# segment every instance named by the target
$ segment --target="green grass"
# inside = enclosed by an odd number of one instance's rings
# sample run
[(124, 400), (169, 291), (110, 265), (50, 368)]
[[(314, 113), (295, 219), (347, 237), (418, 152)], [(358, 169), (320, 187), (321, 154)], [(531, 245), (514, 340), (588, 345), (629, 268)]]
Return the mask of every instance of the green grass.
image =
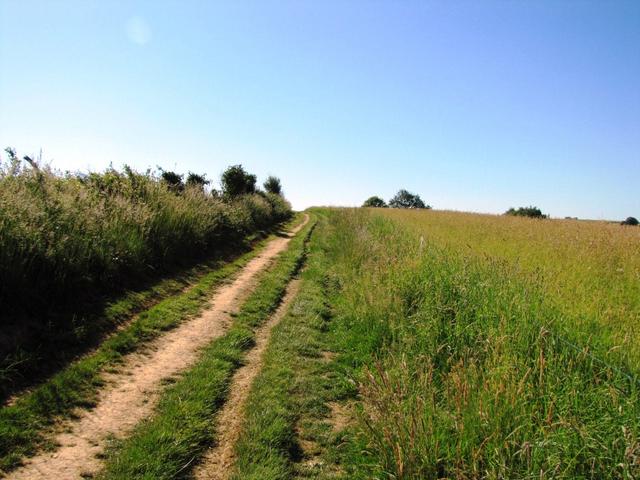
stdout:
[(307, 241), (314, 227), (309, 223), (290, 243), (288, 249), (279, 256), (275, 265), (260, 276), (258, 286), (242, 306), (229, 331), (204, 349), (200, 358), (194, 367), (185, 372), (181, 378), (164, 392), (153, 416), (140, 424), (129, 438), (113, 446), (107, 454), (106, 467), (100, 478), (107, 479), (130, 479), (135, 478), (166, 479), (186, 476), (196, 460), (215, 439), (215, 414), (225, 399), (233, 373), (241, 364), (244, 352), (252, 346), (254, 341), (254, 332), (276, 309), (285, 292), (290, 279), (297, 273), (304, 259)]
[(548, 295), (548, 290), (508, 262), (416, 242), (410, 224), (345, 210), (331, 214), (335, 233), (326, 253), (343, 286), (336, 308), (336, 336), (342, 344), (342, 364), (353, 365), (363, 409), (359, 423), (360, 435), (366, 439), (373, 469), (357, 472), (361, 479), (379, 470), (380, 477), (407, 478), (632, 478), (639, 474), (640, 402), (636, 369), (613, 351), (610, 335), (592, 330), (587, 338)]
[[(213, 290), (245, 265), (258, 254), (270, 237), (255, 245), (254, 250), (246, 253), (235, 260), (191, 279), (194, 283), (186, 290), (163, 300), (135, 317), (131, 323), (107, 339), (91, 354), (71, 364), (33, 390), (19, 397), (15, 403), (0, 408), (0, 471), (11, 469), (18, 465), (24, 456), (32, 454), (47, 443), (47, 430), (55, 420), (69, 416), (75, 407), (91, 407), (101, 383), (101, 374), (110, 367), (117, 366), (122, 356), (200, 312), (207, 302)], [(173, 293), (184, 284), (167, 281), (167, 288), (160, 288), (151, 293), (143, 294), (143, 298), (133, 300), (129, 297), (113, 305), (112, 315), (122, 318), (140, 301), (158, 293)]]
[[(274, 331), (265, 367), (252, 389), (245, 432), (238, 445), (237, 478), (274, 479), (294, 478), (405, 479), (443, 478), (460, 479), (563, 479), (638, 478), (640, 474), (640, 394), (637, 365), (617, 350), (615, 340), (606, 329), (581, 330), (585, 323), (578, 322), (545, 285), (511, 261), (417, 240), (411, 218), (385, 218), (362, 211), (325, 209), (315, 213), (328, 219), (317, 228), (299, 298), (308, 302), (296, 316), (294, 311)], [(337, 436), (327, 432), (328, 401), (355, 403), (350, 425)], [(312, 439), (319, 467), (309, 468), (299, 450)], [(326, 367), (314, 359), (321, 348), (336, 351), (339, 356)], [(330, 321), (321, 321), (329, 311)]]
[(384, 216), (403, 225), (407, 234), (418, 244), (423, 237), (424, 242), (446, 249), (453, 254), (468, 256), (489, 257), (512, 266), (523, 279), (530, 280), (544, 290), (547, 300), (556, 304), (573, 324), (572, 328), (583, 331), (596, 330), (599, 336), (604, 329), (614, 342), (623, 346), (620, 350), (634, 362), (640, 363), (640, 336), (637, 328), (640, 318), (640, 228), (622, 226), (617, 223), (567, 220), (546, 220), (440, 211), (422, 212), (392, 209), (378, 210), (374, 214)]
[[(575, 286), (580, 298), (591, 288), (599, 306), (613, 292), (625, 292), (616, 312), (635, 311), (635, 299), (625, 296), (635, 288), (603, 283), (580, 284), (586, 269), (577, 268), (575, 276), (564, 271), (581, 254), (583, 264), (608, 270), (603, 248), (570, 250), (568, 238), (552, 238), (566, 231), (562, 224), (534, 233), (535, 224), (521, 219), (497, 218), (485, 224), (484, 238), (478, 225), (470, 227), (475, 236), (470, 249), (457, 237), (464, 227), (452, 227), (447, 241), (446, 227), (439, 225), (429, 238), (423, 212), (383, 213), (349, 209), (318, 209), (311, 212), (319, 220), (308, 248), (307, 266), (301, 274), (301, 290), (290, 311), (273, 330), (262, 368), (249, 395), (243, 432), (236, 448), (238, 457), (233, 479), (427, 479), (640, 479), (640, 368), (627, 343), (620, 343), (598, 312), (586, 319), (589, 308), (571, 306), (565, 289), (549, 286), (549, 275), (554, 272)], [(140, 425), (132, 437), (113, 447), (102, 478), (187, 478), (202, 452), (215, 440), (215, 414), (224, 401), (233, 372), (242, 362), (243, 352), (252, 345), (254, 329), (275, 309), (294, 270), (283, 267), (288, 261), (285, 256), (264, 278), (227, 335), (213, 342), (204, 352), (200, 362), (165, 392), (154, 416)], [(535, 254), (522, 248), (525, 237), (536, 238), (543, 251), (562, 244), (566, 253), (541, 263), (544, 274), (536, 271)], [(331, 404), (351, 405), (345, 429), (334, 433)], [(303, 249), (301, 234), (286, 254), (295, 257), (295, 248)], [(504, 249), (492, 252), (502, 234)], [(635, 245), (625, 232), (621, 245)], [(623, 327), (628, 330), (631, 320), (624, 318)], [(626, 269), (619, 282), (628, 282)], [(329, 362), (325, 352), (336, 353)]]

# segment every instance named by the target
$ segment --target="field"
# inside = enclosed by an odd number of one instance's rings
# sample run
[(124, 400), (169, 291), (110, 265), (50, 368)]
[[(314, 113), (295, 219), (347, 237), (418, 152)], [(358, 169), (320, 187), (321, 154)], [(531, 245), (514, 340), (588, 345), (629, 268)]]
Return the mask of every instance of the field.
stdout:
[(542, 221), (517, 217), (465, 214), (450, 212), (427, 212), (421, 215), (411, 211), (382, 210), (384, 216), (403, 224), (415, 238), (421, 237), (435, 246), (443, 247), (453, 254), (493, 259), (515, 270), (514, 274), (533, 286), (543, 290), (546, 301), (555, 303), (565, 316), (568, 325), (582, 334), (603, 335), (605, 331), (620, 348), (622, 355), (630, 355), (636, 365), (640, 359), (637, 325), (640, 321), (640, 228), (622, 228), (616, 223), (568, 220)]
[[(338, 366), (358, 385), (353, 394), (358, 413), (352, 437), (353, 452), (365, 452), (364, 465), (349, 472), (353, 477), (432, 478), (634, 478), (640, 473), (637, 335), (633, 330), (638, 318), (639, 232), (607, 224), (558, 221), (541, 221), (441, 212), (378, 210), (369, 212), (329, 210), (325, 254), (328, 273), (338, 287), (333, 299), (335, 318), (332, 323)], [(358, 462), (346, 453), (347, 466)]]
[(0, 277), (0, 480), (640, 480), (640, 0), (534, 0), (164, 1), (0, 0), (0, 140)]
[[(356, 479), (631, 479), (640, 477), (640, 355), (636, 325), (640, 317), (640, 229), (612, 224), (569, 220), (541, 220), (425, 210), (314, 208), (295, 218), (287, 228), (293, 232), (267, 238), (234, 267), (210, 266), (196, 293), (169, 295), (158, 307), (162, 313), (141, 316), (153, 333), (139, 346), (129, 349), (104, 345), (94, 353), (65, 368), (33, 392), (0, 409), (0, 455), (8, 478), (83, 478)], [(119, 386), (129, 384), (149, 392), (138, 399)], [(43, 408), (71, 402), (75, 408)], [(73, 383), (79, 372), (88, 372), (84, 381)], [(63, 423), (69, 435), (49, 426)]]

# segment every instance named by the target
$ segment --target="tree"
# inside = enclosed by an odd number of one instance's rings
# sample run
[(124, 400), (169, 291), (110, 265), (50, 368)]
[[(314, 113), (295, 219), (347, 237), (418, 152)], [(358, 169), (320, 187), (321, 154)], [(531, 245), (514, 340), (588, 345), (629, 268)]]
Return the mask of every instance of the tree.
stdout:
[(640, 222), (634, 217), (628, 217), (620, 224), (625, 225), (635, 226), (639, 225)]
[(227, 168), (221, 177), (222, 190), (224, 195), (230, 197), (246, 194), (255, 193), (256, 189), (255, 187), (257, 179), (255, 175), (250, 174), (243, 169), (242, 165), (235, 165)]
[(204, 191), (204, 187), (210, 183), (210, 181), (206, 179), (206, 174), (200, 175), (189, 171), (186, 182), (187, 186), (197, 187)]
[(265, 182), (264, 182), (263, 186), (266, 192), (279, 195), (282, 195), (282, 189), (281, 182), (279, 178), (274, 176), (269, 176)]
[(539, 218), (541, 219), (548, 218), (548, 215), (543, 214), (539, 208), (532, 206), (527, 207), (520, 207), (517, 209), (511, 208), (505, 212), (505, 215), (512, 216), (519, 216), (533, 218)]
[(377, 196), (371, 196), (364, 202), (362, 206), (365, 207), (370, 207), (385, 208), (388, 206), (387, 205), (383, 199)]
[(407, 190), (401, 189), (389, 202), (389, 206), (393, 208), (425, 209), (431, 209), (431, 206), (425, 204), (422, 200), (419, 195), (408, 192)]
[(161, 169), (161, 175), (162, 179), (167, 185), (169, 189), (177, 193), (182, 192), (184, 189), (183, 176), (171, 171), (166, 171)]

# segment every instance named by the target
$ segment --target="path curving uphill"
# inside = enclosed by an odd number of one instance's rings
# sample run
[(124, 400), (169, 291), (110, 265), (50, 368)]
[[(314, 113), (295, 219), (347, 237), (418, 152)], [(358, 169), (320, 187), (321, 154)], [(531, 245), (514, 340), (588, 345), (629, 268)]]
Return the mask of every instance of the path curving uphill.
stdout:
[(210, 306), (199, 316), (187, 321), (150, 344), (143, 353), (134, 353), (127, 356), (123, 366), (117, 373), (105, 375), (106, 385), (99, 394), (95, 409), (79, 412), (77, 418), (66, 422), (62, 426), (63, 432), (56, 435), (53, 441), (58, 446), (53, 451), (44, 452), (25, 460), (26, 464), (7, 475), (6, 479), (76, 479), (89, 477), (101, 469), (102, 463), (99, 457), (111, 437), (123, 438), (142, 420), (151, 414), (160, 394), (164, 380), (182, 372), (196, 361), (200, 349), (225, 333), (231, 322), (231, 315), (236, 312), (255, 286), (257, 275), (271, 263), (279, 253), (285, 250), (290, 240), (310, 220), (306, 213), (303, 222), (285, 236), (277, 238), (268, 243), (261, 253), (248, 263), (232, 282), (219, 288), (211, 299)]

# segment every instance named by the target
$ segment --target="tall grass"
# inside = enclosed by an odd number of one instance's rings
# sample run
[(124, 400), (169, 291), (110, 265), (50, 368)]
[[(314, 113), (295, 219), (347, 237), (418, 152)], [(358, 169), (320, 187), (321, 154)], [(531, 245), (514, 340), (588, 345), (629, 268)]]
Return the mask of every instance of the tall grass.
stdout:
[(424, 241), (467, 256), (491, 257), (497, 261), (503, 261), (520, 270), (520, 275), (542, 286), (548, 300), (554, 302), (577, 323), (577, 327), (584, 331), (594, 328), (598, 330), (605, 329), (640, 362), (640, 338), (637, 327), (640, 320), (640, 228), (622, 226), (618, 224), (598, 221), (546, 220), (440, 211), (419, 212), (393, 209), (375, 213), (401, 222), (416, 241), (423, 237)]
[[(333, 336), (342, 353), (338, 360), (344, 373), (356, 380), (362, 407), (355, 437), (362, 440), (370, 461), (347, 474), (349, 478), (454, 478), (458, 479), (497, 478), (638, 478), (640, 474), (640, 388), (637, 363), (625, 354), (607, 330), (590, 329), (588, 337), (576, 319), (577, 312), (563, 307), (543, 280), (508, 259), (470, 253), (468, 248), (450, 248), (419, 239), (412, 221), (419, 222), (419, 217), (388, 218), (355, 211), (331, 211), (331, 229), (326, 233), (327, 269), (337, 276), (342, 289), (332, 300), (334, 307)], [(488, 228), (487, 236), (496, 235)]]
[(237, 251), (247, 237), (287, 219), (291, 214), (290, 205), (281, 196), (269, 194), (246, 195), (228, 201), (207, 193), (199, 186), (189, 186), (180, 192), (172, 191), (161, 179), (150, 173), (138, 173), (126, 167), (121, 172), (111, 168), (103, 173), (77, 174), (60, 174), (43, 165), (21, 163), (10, 151), (8, 159), (0, 162), (0, 337), (0, 361), (10, 357), (17, 347), (29, 349), (27, 343), (44, 344), (62, 331), (92, 327), (80, 313), (84, 304), (94, 303), (172, 271), (224, 252)]

